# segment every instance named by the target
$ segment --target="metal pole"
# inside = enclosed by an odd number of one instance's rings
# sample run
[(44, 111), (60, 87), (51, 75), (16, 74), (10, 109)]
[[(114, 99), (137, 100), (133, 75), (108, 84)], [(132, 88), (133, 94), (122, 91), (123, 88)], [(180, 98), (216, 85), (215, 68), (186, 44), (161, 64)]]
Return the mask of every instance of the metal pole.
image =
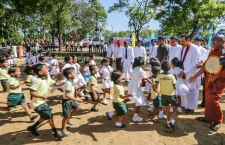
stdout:
[(112, 34), (113, 32), (113, 25), (111, 25), (112, 29)]

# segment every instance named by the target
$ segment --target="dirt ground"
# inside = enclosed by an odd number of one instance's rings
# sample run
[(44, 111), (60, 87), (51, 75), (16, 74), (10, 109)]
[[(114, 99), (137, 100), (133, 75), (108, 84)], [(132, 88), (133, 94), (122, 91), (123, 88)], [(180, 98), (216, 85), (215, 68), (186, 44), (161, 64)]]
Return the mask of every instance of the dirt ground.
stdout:
[[(72, 136), (57, 140), (53, 139), (51, 133), (51, 129), (47, 121), (38, 127), (39, 137), (34, 136), (25, 129), (38, 120), (36, 119), (33, 123), (29, 120), (21, 106), (18, 106), (10, 112), (0, 112), (0, 145), (39, 145), (118, 145), (120, 144), (137, 145), (190, 145), (202, 144), (207, 145), (225, 145), (225, 120), (223, 120), (223, 124), (218, 132), (212, 132), (206, 124), (195, 120), (195, 117), (202, 116), (204, 113), (204, 109), (200, 108), (191, 115), (186, 115), (184, 112), (177, 115), (176, 121), (175, 132), (164, 132), (166, 121), (161, 119), (159, 123), (145, 122), (145, 121), (138, 123), (132, 121), (134, 104), (128, 101), (127, 105), (129, 110), (125, 118), (124, 123), (127, 126), (123, 129), (114, 128), (114, 125), (117, 119), (116, 116), (110, 121), (106, 118), (105, 112), (113, 109), (112, 102), (108, 100), (109, 104), (107, 106), (100, 104), (98, 106), (100, 112), (89, 112), (92, 105), (92, 101), (88, 99), (89, 102), (80, 104), (80, 111), (73, 117), (72, 121), (74, 125), (71, 127), (68, 126), (68, 131), (73, 132)], [(53, 110), (55, 124), (58, 129), (61, 129), (62, 112), (61, 103), (62, 97), (62, 93), (56, 90), (53, 94), (49, 92), (49, 99), (48, 104)], [(139, 116), (146, 118), (148, 117), (148, 106), (141, 108)], [(28, 87), (23, 86), (27, 102), (29, 102), (30, 97)], [(225, 113), (225, 96), (221, 100), (222, 111)], [(23, 64), (24, 60), (16, 60), (18, 65), (24, 70)], [(7, 98), (7, 93), (0, 94), (0, 100), (3, 100)], [(26, 75), (23, 73), (20, 80), (25, 80)], [(127, 83), (124, 83), (125, 90), (127, 90)], [(99, 90), (101, 93), (101, 84)], [(0, 106), (5, 107), (2, 103)], [(102, 82), (99, 79), (99, 84)], [(146, 66), (146, 73), (148, 69)], [(201, 92), (200, 97), (201, 99)]]

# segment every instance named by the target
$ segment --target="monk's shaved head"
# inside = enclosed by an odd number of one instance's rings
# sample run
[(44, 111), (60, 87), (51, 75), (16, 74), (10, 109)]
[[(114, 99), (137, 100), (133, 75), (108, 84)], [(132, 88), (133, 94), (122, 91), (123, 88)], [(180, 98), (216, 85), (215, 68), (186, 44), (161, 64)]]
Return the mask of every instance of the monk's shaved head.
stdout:
[(224, 38), (225, 40), (224, 35), (217, 35), (213, 37), (212, 42), (212, 47), (216, 50), (222, 50), (224, 47)]

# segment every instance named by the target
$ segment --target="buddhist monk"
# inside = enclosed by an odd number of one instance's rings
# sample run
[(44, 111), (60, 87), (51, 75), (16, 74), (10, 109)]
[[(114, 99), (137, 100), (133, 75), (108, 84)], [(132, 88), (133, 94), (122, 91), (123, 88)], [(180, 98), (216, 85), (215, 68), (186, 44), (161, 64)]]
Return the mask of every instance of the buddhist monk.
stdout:
[[(205, 106), (205, 117), (199, 117), (195, 118), (199, 121), (208, 122), (210, 127), (213, 131), (217, 131), (221, 126), (223, 118), (223, 112), (221, 111), (220, 104), (220, 99), (222, 96), (225, 89), (225, 65), (223, 65), (223, 67), (219, 74), (215, 75), (210, 75), (204, 68), (205, 63), (203, 66), (194, 76), (190, 77), (188, 81), (191, 83), (193, 83), (196, 79), (197, 77), (203, 73), (205, 73), (205, 77), (206, 83), (205, 85), (206, 89), (205, 95), (206, 99)], [(224, 42), (224, 36), (222, 35), (216, 35), (212, 40), (212, 49), (210, 52), (208, 57), (213, 56), (219, 56), (217, 57), (225, 56), (225, 54), (223, 54)]]

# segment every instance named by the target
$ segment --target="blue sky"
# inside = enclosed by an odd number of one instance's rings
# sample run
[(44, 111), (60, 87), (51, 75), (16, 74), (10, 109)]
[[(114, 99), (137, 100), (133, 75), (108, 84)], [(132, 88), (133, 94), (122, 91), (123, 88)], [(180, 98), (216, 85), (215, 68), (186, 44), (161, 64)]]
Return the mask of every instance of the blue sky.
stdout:
[[(107, 27), (107, 28), (111, 30), (112, 29), (114, 30), (112, 31), (128, 30), (129, 30), (128, 23), (129, 20), (128, 19), (125, 15), (124, 13), (113, 12), (113, 13), (108, 14)], [(102, 5), (104, 6), (106, 11), (108, 11), (109, 7), (113, 5), (113, 4), (118, 2), (118, 0), (99, 0)], [(151, 20), (149, 24), (147, 24), (151, 27), (150, 28), (154, 30), (159, 29), (159, 22), (155, 20)], [(130, 0), (131, 2), (135, 0)]]

